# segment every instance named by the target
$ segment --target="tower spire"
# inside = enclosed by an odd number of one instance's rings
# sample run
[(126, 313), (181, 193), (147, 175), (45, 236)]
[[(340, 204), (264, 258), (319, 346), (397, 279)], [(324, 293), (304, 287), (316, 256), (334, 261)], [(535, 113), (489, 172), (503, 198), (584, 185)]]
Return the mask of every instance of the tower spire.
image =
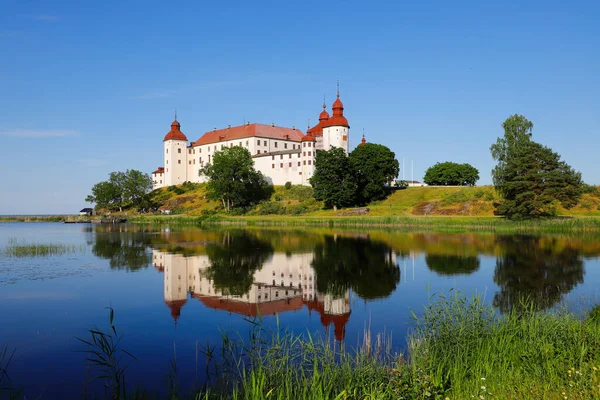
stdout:
[(326, 108), (326, 95), (324, 95), (323, 109), (325, 110)]
[(174, 120), (177, 121), (177, 109), (175, 109), (174, 114)]
[(340, 96), (339, 85), (339, 78), (337, 81), (337, 98), (341, 97)]

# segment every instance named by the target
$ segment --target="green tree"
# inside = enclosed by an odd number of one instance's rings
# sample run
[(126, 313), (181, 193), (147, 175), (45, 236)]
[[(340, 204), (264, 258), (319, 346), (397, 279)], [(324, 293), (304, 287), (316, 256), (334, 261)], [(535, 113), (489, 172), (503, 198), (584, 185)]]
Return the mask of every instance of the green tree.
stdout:
[(474, 186), (479, 178), (479, 174), (478, 170), (469, 164), (465, 163), (461, 164), (447, 161), (448, 162), (437, 163), (433, 166), (427, 169), (423, 181), (429, 185), (436, 185), (443, 186), (447, 185), (456, 186)]
[(350, 207), (356, 204), (357, 184), (352, 173), (350, 163), (346, 154), (342, 148), (333, 148), (327, 151), (317, 151), (315, 161), (315, 171), (313, 175), (309, 180), (314, 189), (314, 197), (318, 200), (322, 200), (326, 208)]
[(130, 202), (133, 206), (137, 207), (141, 206), (147, 193), (152, 189), (152, 178), (147, 174), (137, 170), (126, 170), (125, 177), (122, 187), (122, 191), (124, 199)]
[(356, 202), (361, 205), (365, 205), (373, 201), (384, 200), (389, 193), (392, 183), (399, 173), (399, 164), (395, 157), (395, 155), (388, 147), (378, 144), (370, 143), (366, 143), (356, 147), (348, 156), (351, 170), (357, 185)]
[(118, 209), (122, 212), (122, 208), (125, 204), (135, 207), (141, 206), (147, 199), (146, 195), (152, 187), (152, 181), (149, 175), (137, 170), (128, 170), (125, 172), (111, 172), (109, 175), (109, 180), (100, 182), (92, 187), (92, 194), (86, 197), (85, 201), (95, 203), (97, 208), (101, 208)]
[(582, 194), (582, 186), (581, 173), (574, 171), (566, 162), (560, 160), (560, 156), (549, 148), (531, 140), (531, 132), (534, 125), (524, 117), (519, 115), (513, 115), (504, 122), (503, 126), (505, 133), (491, 148), (492, 157), (498, 162), (492, 173), (494, 185), (504, 200), (496, 209), (496, 213), (514, 219), (524, 219), (556, 215), (556, 208), (559, 202), (565, 209), (576, 205)]
[(273, 192), (273, 188), (264, 177), (262, 173), (255, 170), (250, 152), (246, 149), (238, 146), (234, 146), (222, 150), (214, 154), (212, 163), (200, 170), (200, 175), (206, 175), (209, 179), (207, 186), (207, 198), (221, 201), (228, 213), (233, 207), (246, 207), (269, 198)]
[(121, 203), (121, 193), (118, 186), (112, 182), (108, 181), (103, 181), (96, 184), (92, 187), (92, 194), (87, 196), (85, 200), (86, 202), (95, 203), (97, 208), (107, 208), (111, 209), (115, 207), (120, 207)]

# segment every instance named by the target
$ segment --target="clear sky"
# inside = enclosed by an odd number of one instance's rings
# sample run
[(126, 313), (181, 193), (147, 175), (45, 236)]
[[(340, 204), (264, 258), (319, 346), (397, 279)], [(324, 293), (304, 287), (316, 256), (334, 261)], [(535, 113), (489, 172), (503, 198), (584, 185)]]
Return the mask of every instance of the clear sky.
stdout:
[(127, 1), (1, 0), (0, 5), (0, 149), (4, 166), (0, 198), (0, 214), (75, 213), (90, 204), (83, 202), (94, 183), (107, 179), (110, 172), (137, 169), (150, 173), (162, 164), (162, 139), (170, 127), (175, 108), (187, 139), (195, 140), (206, 131), (250, 121), (306, 129), (308, 118), (315, 125), (325, 95), (330, 108), (339, 78), (342, 99), (351, 128), (350, 148), (359, 143), (364, 129), (367, 140), (389, 146), (406, 166), (405, 177), (410, 178), (413, 159), (415, 180), (421, 180), (425, 170), (438, 161), (468, 162), (480, 170), (480, 184), (491, 184), (492, 159), (488, 148), (502, 133), (501, 124), (510, 114), (521, 113), (534, 122), (533, 138), (555, 150), (591, 184), (600, 184), (599, 152), (600, 129), (600, 1), (350, 1)]

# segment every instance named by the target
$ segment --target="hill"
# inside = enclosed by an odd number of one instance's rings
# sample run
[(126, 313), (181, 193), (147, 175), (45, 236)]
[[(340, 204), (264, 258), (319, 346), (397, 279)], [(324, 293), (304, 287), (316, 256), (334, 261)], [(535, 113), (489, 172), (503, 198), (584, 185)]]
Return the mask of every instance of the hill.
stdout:
[[(368, 215), (379, 216), (393, 215), (414, 216), (494, 216), (494, 203), (501, 200), (492, 186), (479, 186), (477, 187), (414, 187), (395, 191), (385, 200), (370, 204)], [(246, 215), (298, 215), (327, 216), (344, 215), (348, 210), (335, 211), (322, 209), (322, 203), (313, 198), (311, 187), (295, 185), (288, 188), (277, 185), (270, 201), (264, 202), (250, 210), (246, 210)], [(205, 198), (206, 192), (204, 184), (187, 183), (182, 185), (159, 189), (151, 193), (152, 202), (159, 208), (171, 210), (173, 214), (192, 215), (208, 215), (222, 211), (220, 205), (217, 201), (210, 201)], [(559, 215), (600, 216), (600, 188), (589, 186), (577, 206), (569, 211), (559, 207)]]

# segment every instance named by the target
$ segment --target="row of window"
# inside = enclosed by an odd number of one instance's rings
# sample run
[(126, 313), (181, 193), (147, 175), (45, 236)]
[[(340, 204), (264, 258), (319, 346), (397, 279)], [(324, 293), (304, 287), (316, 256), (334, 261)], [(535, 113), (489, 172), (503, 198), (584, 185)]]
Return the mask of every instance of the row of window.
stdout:
[[(308, 165), (312, 165), (312, 160), (308, 160)], [(307, 165), (307, 161), (305, 159), (303, 162), (303, 165)], [(282, 168), (284, 167), (284, 163), (280, 163), (280, 168)], [(288, 166), (291, 167), (292, 167), (292, 162), (289, 162)], [(273, 170), (275, 168), (275, 164), (273, 162), (272, 167)], [(300, 161), (299, 163), (298, 161), (298, 167), (302, 166), (301, 165)]]

